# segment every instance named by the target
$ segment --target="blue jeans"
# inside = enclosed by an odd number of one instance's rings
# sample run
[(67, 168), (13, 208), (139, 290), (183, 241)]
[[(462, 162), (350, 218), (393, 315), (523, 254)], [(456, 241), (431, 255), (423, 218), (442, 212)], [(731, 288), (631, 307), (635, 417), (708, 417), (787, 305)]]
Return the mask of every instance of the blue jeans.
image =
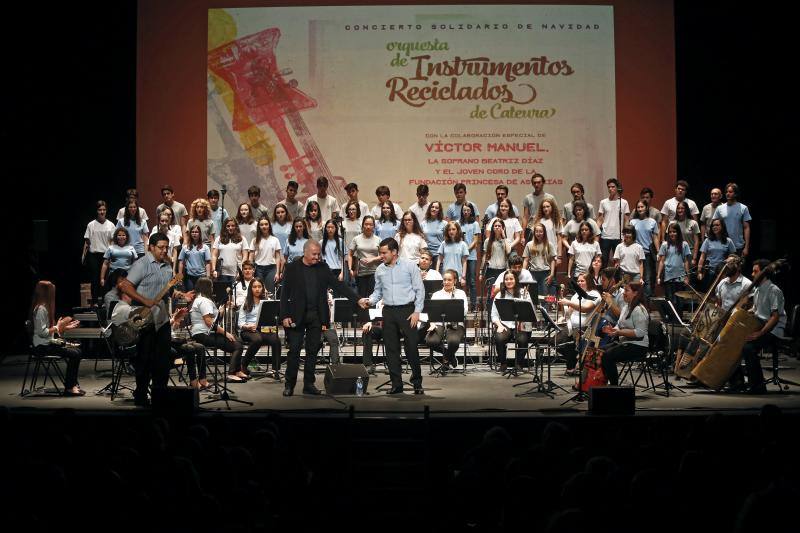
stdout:
[(544, 270), (538, 271), (530, 270), (531, 273), (534, 279), (537, 283), (537, 287), (539, 296), (546, 296), (553, 285), (546, 285), (545, 280), (550, 274), (550, 270)]
[(276, 264), (270, 265), (256, 265), (255, 270), (255, 276), (261, 279), (264, 284), (267, 291), (274, 296), (275, 292), (275, 282), (274, 278), (276, 271)]

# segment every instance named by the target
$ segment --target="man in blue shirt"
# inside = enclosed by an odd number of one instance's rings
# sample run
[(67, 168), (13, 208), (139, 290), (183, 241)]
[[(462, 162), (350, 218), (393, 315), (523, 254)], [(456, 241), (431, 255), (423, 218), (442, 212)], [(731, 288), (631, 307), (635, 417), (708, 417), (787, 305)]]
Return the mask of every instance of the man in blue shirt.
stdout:
[(400, 333), (405, 337), (404, 345), (406, 356), (412, 371), (411, 381), (415, 394), (423, 394), (421, 370), (418, 349), (417, 325), (424, 305), (425, 291), (420, 272), (416, 264), (408, 260), (399, 258), (399, 245), (395, 239), (387, 238), (380, 242), (379, 253), (383, 262), (377, 269), (375, 275), (375, 290), (369, 298), (363, 298), (358, 302), (364, 309), (383, 299), (383, 332), (386, 355), (392, 386), (388, 394), (403, 394), (402, 369), (400, 354)]
[(737, 255), (745, 258), (749, 255), (750, 235), (750, 222), (752, 219), (747, 206), (738, 202), (739, 190), (737, 183), (728, 183), (725, 189), (726, 193), (726, 203), (718, 206), (713, 214), (712, 219), (721, 219), (725, 224), (729, 238), (733, 241), (737, 251)]
[(448, 207), (445, 217), (450, 221), (459, 221), (461, 217), (461, 210), (463, 205), (467, 203), (472, 206), (474, 218), (479, 219), (481, 214), (477, 207), (473, 202), (466, 200), (467, 188), (463, 183), (459, 183), (454, 186), (454, 192), (456, 201)]

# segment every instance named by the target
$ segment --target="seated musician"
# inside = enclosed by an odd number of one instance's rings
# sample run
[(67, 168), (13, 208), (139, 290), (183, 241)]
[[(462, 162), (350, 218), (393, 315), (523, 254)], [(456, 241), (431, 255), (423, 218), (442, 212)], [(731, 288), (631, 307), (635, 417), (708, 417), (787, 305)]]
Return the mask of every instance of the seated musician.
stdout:
[(210, 278), (202, 277), (197, 280), (195, 287), (196, 296), (190, 309), (191, 327), (190, 331), (192, 339), (210, 348), (220, 348), (224, 351), (231, 353), (230, 368), (227, 378), (229, 382), (244, 382), (248, 376), (241, 371), (240, 360), (243, 348), (241, 343), (237, 341), (232, 332), (227, 332), (216, 322), (219, 312), (212, 299), (213, 293), (213, 284)]
[[(747, 336), (746, 341), (742, 349), (742, 356), (745, 362), (745, 372), (748, 382), (746, 392), (750, 394), (766, 394), (766, 388), (758, 352), (773, 346), (779, 337), (784, 335), (787, 319), (784, 302), (784, 295), (780, 288), (772, 282), (774, 275), (771, 269), (766, 269), (771, 261), (764, 259), (759, 259), (753, 263), (752, 275), (755, 280), (763, 271), (761, 279), (754, 291), (752, 311), (757, 319), (763, 324), (759, 330)], [(730, 381), (734, 383), (743, 381), (741, 377), (742, 370), (739, 366)]]
[[(368, 370), (371, 375), (375, 375), (375, 366), (373, 358), (373, 342), (381, 342), (383, 336), (382, 321), (381, 317), (374, 320), (367, 321), (362, 327), (363, 357), (362, 361), (364, 365)], [(383, 300), (379, 300), (374, 308), (379, 311), (383, 306)], [(420, 262), (422, 264), (422, 255)]]
[(78, 381), (78, 372), (82, 354), (80, 348), (71, 346), (65, 343), (60, 339), (56, 339), (56, 335), (61, 335), (67, 330), (76, 328), (81, 324), (70, 316), (55, 318), (55, 285), (49, 281), (42, 280), (37, 283), (32, 300), (31, 313), (31, 321), (33, 325), (32, 341), (34, 353), (39, 356), (57, 356), (67, 360), (67, 365), (65, 375), (63, 396), (85, 396), (85, 391), (80, 388)]
[[(516, 345), (515, 370), (521, 371), (532, 329), (532, 323), (526, 322), (518, 324), (512, 321), (501, 321), (497, 307), (492, 305), (491, 319), (496, 328), (494, 340), (501, 373), (505, 373), (507, 369), (506, 354), (506, 343), (513, 339)], [(508, 270), (503, 275), (503, 287), (494, 299), (519, 299), (521, 295), (518, 273)], [(528, 293), (524, 299), (532, 302)]]
[(419, 261), (418, 265), (423, 280), (433, 281), (442, 279), (441, 273), (431, 268), (432, 262), (432, 256), (430, 252), (426, 250), (422, 250), (419, 254)]
[(272, 359), (272, 376), (276, 379), (280, 379), (281, 357), (281, 345), (276, 326), (273, 331), (267, 333), (259, 331), (258, 325), (262, 304), (265, 294), (265, 286), (260, 278), (252, 278), (248, 283), (248, 287), (243, 305), (239, 308), (238, 317), (238, 325), (242, 340), (248, 344), (244, 357), (240, 367), (234, 368), (232, 359), (230, 372), (249, 376), (248, 367), (257, 352), (262, 346), (269, 345), (271, 349)]
[(649, 314), (644, 304), (645, 300), (645, 293), (642, 283), (629, 283), (624, 290), (623, 297), (625, 303), (620, 311), (619, 320), (615, 326), (606, 326), (605, 332), (616, 341), (606, 349), (602, 359), (602, 366), (610, 385), (618, 385), (618, 378), (617, 363), (621, 362), (642, 360), (646, 357), (649, 345), (648, 332)]
[[(510, 271), (517, 274), (519, 283), (532, 283), (535, 281), (530, 270), (523, 269), (524, 259), (514, 252), (509, 256), (508, 263), (509, 267), (506, 272)], [(498, 276), (494, 283), (494, 291), (495, 293), (500, 290), (504, 276)]]
[(557, 349), (558, 353), (565, 358), (566, 368), (566, 375), (577, 375), (578, 370), (577, 365), (578, 348), (575, 343), (575, 338), (585, 330), (588, 325), (590, 314), (600, 302), (601, 297), (594, 284), (593, 277), (584, 272), (576, 277), (576, 284), (588, 294), (589, 298), (581, 300), (576, 292), (570, 299), (560, 299), (558, 305), (566, 307), (568, 327), (562, 330), (556, 338), (556, 343), (560, 345)]
[(205, 346), (189, 338), (186, 318), (189, 313), (189, 307), (182, 307), (175, 310), (170, 317), (171, 337), (171, 346), (174, 355), (182, 358), (185, 363), (190, 382), (189, 386), (196, 389), (204, 389), (210, 387), (207, 378), (206, 357)]
[[(442, 365), (442, 371), (447, 371), (450, 366), (457, 367), (457, 351), (465, 335), (465, 329), (463, 324), (448, 324), (446, 328), (444, 324), (432, 321), (435, 317), (429, 316), (430, 321), (425, 339), (425, 344), (445, 356)], [(451, 269), (444, 272), (443, 280), (443, 289), (433, 294), (431, 300), (459, 299), (463, 300), (465, 317), (468, 309), (468, 302), (466, 294), (463, 290), (455, 288), (459, 273)]]

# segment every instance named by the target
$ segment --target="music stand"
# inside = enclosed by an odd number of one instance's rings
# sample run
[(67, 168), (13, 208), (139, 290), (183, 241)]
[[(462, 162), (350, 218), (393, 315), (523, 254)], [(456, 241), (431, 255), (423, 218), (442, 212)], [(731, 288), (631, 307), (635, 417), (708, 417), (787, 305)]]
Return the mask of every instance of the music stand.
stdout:
[[(541, 356), (541, 348), (537, 347), (537, 362), (540, 374), (536, 376), (530, 381), (513, 385), (515, 387), (527, 384), (539, 383), (534, 387), (532, 387), (526, 391), (515, 395), (517, 397), (524, 397), (538, 393), (542, 393), (554, 399), (554, 390), (559, 389), (567, 393), (567, 390), (551, 380), (551, 369), (552, 361), (555, 356), (551, 355), (547, 360), (547, 379), (544, 381), (544, 369), (543, 365), (539, 365), (539, 360)], [(552, 339), (552, 350), (555, 352), (557, 348), (557, 337), (561, 329), (548, 314), (547, 310), (543, 305), (538, 305), (539, 314), (544, 318), (546, 335), (550, 339)]]
[(443, 288), (443, 280), (423, 280), (425, 291), (425, 297), (430, 298), (433, 293), (437, 292)]
[(671, 334), (669, 359), (663, 363), (662, 375), (666, 396), (669, 397), (669, 390), (674, 388), (682, 392), (686, 392), (681, 388), (668, 382), (668, 367), (674, 363), (675, 350), (677, 346), (677, 340), (675, 330), (677, 326), (689, 329), (690, 324), (684, 322), (680, 314), (674, 307), (671, 301), (665, 298), (652, 298), (651, 301), (657, 305), (658, 310), (662, 317), (662, 322), (668, 324), (670, 328)]
[[(513, 321), (517, 325), (522, 322), (529, 322), (535, 325), (538, 321), (535, 315), (533, 305), (530, 300), (516, 300), (501, 298), (495, 298), (493, 304), (497, 309), (501, 321)], [(509, 377), (518, 375), (516, 364), (510, 369), (507, 368), (503, 375)], [(516, 346), (516, 337), (515, 340), (515, 364), (516, 362), (516, 356), (518, 349)]]
[[(257, 325), (256, 331), (265, 334), (273, 333), (278, 337), (278, 327), (280, 323), (279, 317), (280, 313), (280, 302), (277, 300), (262, 300)], [(283, 375), (279, 369), (273, 369), (273, 379), (281, 383)], [(255, 379), (259, 379), (264, 376), (259, 376)], [(270, 346), (270, 354), (272, 349)], [(272, 354), (274, 359), (275, 354)]]
[[(464, 311), (464, 301), (458, 297), (453, 299), (431, 300), (426, 300), (424, 304), (423, 312), (428, 314), (430, 321), (433, 322), (435, 317), (444, 325), (444, 336), (442, 340), (442, 350), (443, 355), (446, 348), (446, 335), (448, 323), (464, 323), (466, 318)], [(434, 369), (434, 359), (432, 355), (430, 362), (430, 366), (431, 370), (428, 375), (437, 375), (441, 376), (446, 375), (442, 365)], [(466, 367), (466, 357), (464, 363)]]
[[(570, 286), (575, 292), (578, 297), (578, 310), (573, 312), (578, 312), (578, 323), (577, 336), (575, 344), (577, 350), (580, 355), (582, 346), (583, 336), (581, 320), (584, 299), (593, 300), (586, 291), (582, 289), (574, 279), (570, 279)], [(578, 389), (576, 394), (564, 401), (562, 405), (571, 401), (580, 402), (588, 399), (588, 393), (583, 391), (583, 372), (585, 364), (585, 357), (580, 357), (579, 365), (578, 384)]]

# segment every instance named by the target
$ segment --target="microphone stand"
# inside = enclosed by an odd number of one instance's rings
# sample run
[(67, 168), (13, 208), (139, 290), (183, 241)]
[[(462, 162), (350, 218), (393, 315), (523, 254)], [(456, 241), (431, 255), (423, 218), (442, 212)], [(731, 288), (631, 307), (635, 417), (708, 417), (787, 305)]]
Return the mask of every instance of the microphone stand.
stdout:
[[(570, 285), (575, 291), (578, 297), (578, 302), (579, 306), (578, 313), (578, 334), (576, 340), (576, 348), (580, 356), (580, 346), (578, 339), (582, 339), (582, 326), (581, 321), (582, 305), (583, 299), (590, 299), (589, 295), (572, 279), (570, 279)], [(576, 402), (581, 402), (588, 399), (588, 394), (583, 391), (583, 373), (585, 362), (585, 358), (582, 357), (579, 362), (578, 387), (576, 394), (564, 401), (561, 405), (571, 401)]]
[[(218, 398), (215, 398), (201, 402), (199, 405), (205, 405), (222, 401), (225, 403), (227, 409), (231, 410), (230, 402), (234, 402), (243, 404), (253, 406), (253, 402), (241, 400), (231, 397), (227, 385), (227, 360), (223, 355), (223, 384), (220, 389), (219, 382), (215, 380), (215, 390), (213, 394), (218, 394)], [(226, 290), (228, 298), (223, 307), (223, 313), (218, 317), (217, 322), (222, 316), (223, 332), (223, 336), (227, 339), (227, 323), (224, 316), (228, 314), (228, 305), (230, 301), (231, 288), (229, 286)], [(216, 354), (217, 348), (215, 343), (214, 351), (215, 353), (215, 374), (217, 369), (218, 361)]]

